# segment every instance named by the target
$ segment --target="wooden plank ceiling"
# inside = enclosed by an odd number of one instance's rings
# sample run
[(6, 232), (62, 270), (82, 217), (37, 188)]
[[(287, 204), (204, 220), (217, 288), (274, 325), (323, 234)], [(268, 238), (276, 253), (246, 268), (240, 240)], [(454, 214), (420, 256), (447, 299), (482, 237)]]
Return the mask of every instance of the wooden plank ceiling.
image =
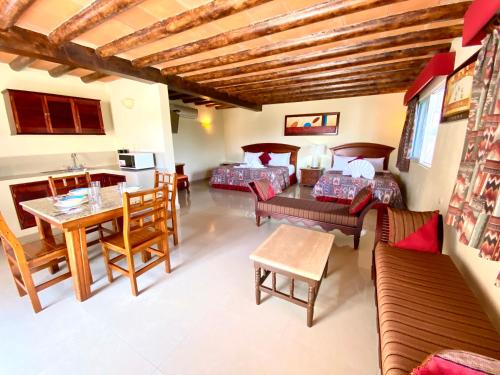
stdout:
[(83, 82), (108, 81), (121, 77), (168, 84), (171, 99), (218, 108), (242, 107), (258, 111), (265, 104), (339, 98), (406, 91), (418, 72), (435, 53), (448, 51), (453, 38), (461, 36), (464, 13), (471, 2), (454, 0), (215, 0), (63, 0), (0, 0), (0, 61), (9, 63), (12, 69), (20, 71), (28, 67), (45, 70), (54, 78), (68, 74), (80, 77)]

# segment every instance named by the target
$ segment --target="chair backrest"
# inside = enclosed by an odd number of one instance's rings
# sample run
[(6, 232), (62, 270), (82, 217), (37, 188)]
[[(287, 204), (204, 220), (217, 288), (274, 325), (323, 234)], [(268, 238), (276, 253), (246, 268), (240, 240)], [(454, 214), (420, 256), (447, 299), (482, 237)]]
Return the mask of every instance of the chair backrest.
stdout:
[(90, 186), (91, 179), (90, 174), (87, 172), (82, 174), (68, 176), (56, 177), (49, 176), (48, 180), (51, 192), (53, 196), (55, 196), (63, 194), (67, 194), (72, 189), (88, 187)]
[(164, 186), (168, 187), (169, 194), (168, 197), (168, 207), (167, 209), (173, 212), (176, 212), (176, 205), (177, 183), (177, 173), (161, 172), (157, 170), (155, 172), (155, 179), (154, 188), (160, 188)]
[(9, 251), (12, 251), (14, 257), (15, 257), (18, 266), (23, 265), (27, 265), (27, 262), (23, 247), (17, 238), (10, 229), (5, 220), (3, 216), (0, 211), (0, 238), (5, 254), (8, 256)]
[(148, 227), (152, 227), (161, 231), (167, 234), (166, 222), (167, 218), (168, 192), (168, 186), (161, 187), (132, 193), (123, 193), (123, 208), (124, 212), (123, 217), (123, 230), (125, 247), (130, 249), (130, 236), (132, 232)]

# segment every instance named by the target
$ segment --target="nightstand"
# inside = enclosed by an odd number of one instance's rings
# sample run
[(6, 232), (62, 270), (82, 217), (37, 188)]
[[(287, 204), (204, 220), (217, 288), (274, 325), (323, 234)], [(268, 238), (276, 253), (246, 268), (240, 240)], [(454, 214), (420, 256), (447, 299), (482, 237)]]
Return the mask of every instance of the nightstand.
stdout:
[(301, 179), (300, 184), (303, 186), (314, 186), (317, 182), (323, 173), (324, 169), (322, 168), (302, 168), (300, 169), (301, 173)]

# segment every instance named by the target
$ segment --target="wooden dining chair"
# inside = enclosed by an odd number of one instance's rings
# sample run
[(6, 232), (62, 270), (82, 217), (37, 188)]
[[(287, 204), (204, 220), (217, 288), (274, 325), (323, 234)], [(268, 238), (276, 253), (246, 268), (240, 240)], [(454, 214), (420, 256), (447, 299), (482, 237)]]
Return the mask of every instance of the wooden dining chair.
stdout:
[(58, 263), (64, 261), (68, 264), (68, 259), (67, 248), (61, 235), (49, 239), (39, 240), (22, 245), (10, 229), (0, 212), (0, 239), (5, 256), (19, 294), (21, 297), (28, 294), (35, 313), (41, 312), (42, 308), (38, 295), (39, 292), (72, 276), (70, 271), (55, 277), (38, 285), (35, 285), (32, 275), (38, 271), (56, 266), (58, 270)]
[[(113, 269), (129, 277), (133, 296), (138, 296), (137, 277), (159, 264), (165, 261), (165, 272), (171, 272), (167, 224), (168, 186), (164, 187), (123, 194), (123, 231), (101, 240), (104, 256), (106, 269), (109, 282), (113, 282)], [(152, 261), (139, 269), (135, 270), (134, 254), (148, 252), (151, 257)], [(127, 259), (127, 270), (116, 263), (123, 259)], [(110, 258), (110, 251), (118, 253), (116, 257)], [(152, 248), (154, 244), (158, 248)]]
[[(161, 172), (157, 170), (155, 172), (155, 181), (154, 186), (155, 188), (167, 186), (169, 192), (167, 214), (167, 226), (169, 235), (173, 236), (174, 245), (178, 245), (179, 240), (178, 237), (178, 227), (176, 206), (177, 186), (177, 174), (175, 173)], [(168, 221), (171, 221), (171, 226), (168, 226)]]
[[(91, 175), (87, 172), (83, 174), (55, 177), (49, 176), (48, 181), (52, 196), (56, 196), (66, 194), (71, 190), (79, 188), (86, 188), (90, 187), (91, 179)], [(105, 227), (101, 223), (87, 228), (85, 233), (89, 234), (95, 232), (99, 232), (99, 239), (104, 238), (104, 232), (111, 234), (118, 232), (116, 219), (110, 222), (113, 229), (111, 230)], [(87, 243), (88, 246), (94, 245), (100, 241), (98, 239)]]

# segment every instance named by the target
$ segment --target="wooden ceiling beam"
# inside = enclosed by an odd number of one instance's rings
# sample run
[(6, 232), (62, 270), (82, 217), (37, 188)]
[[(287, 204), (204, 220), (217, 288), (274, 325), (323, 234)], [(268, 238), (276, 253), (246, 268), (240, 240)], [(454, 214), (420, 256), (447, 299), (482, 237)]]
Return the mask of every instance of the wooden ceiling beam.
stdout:
[(109, 19), (143, 2), (145, 0), (95, 0), (88, 6), (56, 28), (56, 29), (49, 34), (49, 40), (55, 44), (60, 44), (74, 39), (80, 35), (88, 31)]
[(235, 108), (234, 106), (226, 105), (217, 105), (216, 104), (215, 109), (219, 110), (222, 109), (228, 109)]
[(199, 105), (204, 105), (213, 103), (212, 101), (208, 100), (198, 100), (200, 101), (195, 101), (194, 104), (198, 106)]
[(204, 100), (204, 99), (197, 97), (194, 97), (190, 98), (182, 99), (183, 102), (187, 104), (190, 103), (195, 103), (197, 101)]
[(149, 26), (106, 44), (96, 49), (96, 52), (102, 57), (107, 57), (133, 49), (190, 29), (254, 7), (265, 3), (272, 0), (215, 0), (210, 2), (155, 23)]
[(111, 57), (104, 59), (96, 55), (95, 51), (91, 48), (70, 42), (65, 43), (59, 46), (52, 44), (45, 35), (39, 33), (14, 26), (8, 30), (0, 32), (0, 50), (9, 53), (28, 56), (60, 64), (77, 66), (83, 68), (125, 78), (148, 82), (165, 84), (171, 87), (175, 91), (218, 101), (224, 103), (257, 111), (261, 111), (261, 106), (255, 103), (251, 103), (204, 85), (189, 81), (178, 76), (165, 76), (156, 68), (144, 68), (140, 69), (133, 66), (129, 60), (117, 57)]
[(94, 72), (80, 77), (82, 82), (87, 83), (91, 83), (99, 80), (106, 77), (109, 77), (109, 75), (104, 73), (98, 72)]
[(277, 98), (273, 100), (262, 101), (262, 105), (296, 102), (312, 101), (333, 99), (337, 99), (353, 97), (368, 96), (404, 92), (407, 88), (387, 88), (389, 89), (369, 90), (353, 91), (351, 92), (316, 95), (288, 98)]
[(285, 86), (286, 87), (301, 84), (311, 84), (317, 81), (328, 80), (332, 80), (345, 82), (358, 79), (366, 76), (389, 76), (407, 71), (417, 71), (423, 67), (430, 58), (419, 58), (419, 59), (367, 66), (357, 67), (340, 70), (336, 70), (329, 72), (323, 72), (275, 80), (259, 82), (251, 84), (247, 84), (222, 88), (221, 90), (236, 94), (239, 92), (246, 92), (269, 88), (273, 88)]
[(32, 57), (26, 56), (18, 56), (12, 60), (9, 64), (10, 68), (14, 70), (15, 71), (20, 71), (24, 69), (37, 60), (37, 59)]
[(396, 92), (405, 91), (409, 86), (409, 84), (399, 84), (397, 85), (382, 85), (370, 87), (366, 86), (360, 87), (345, 88), (336, 90), (325, 90), (313, 92), (307, 92), (290, 95), (274, 95), (260, 96), (256, 99), (261, 103), (268, 102), (276, 100), (284, 100), (288, 102), (292, 102), (296, 99), (305, 97), (309, 98), (314, 97), (323, 97), (327, 95), (345, 95), (355, 93), (355, 94), (366, 93), (385, 93), (388, 91), (398, 91)]
[[(449, 51), (451, 44), (449, 43), (420, 47), (403, 49), (358, 57), (349, 58), (302, 67), (293, 68), (281, 71), (246, 76), (242, 77), (218, 80), (208, 82), (212, 87), (222, 88), (232, 86), (249, 84), (272, 80), (282, 79), (286, 79), (303, 76), (307, 74), (319, 74), (324, 73), (327, 75), (335, 75), (331, 72), (341, 68), (347, 68), (343, 72), (355, 71), (369, 68), (363, 65), (402, 59), (412, 58), (413, 60), (426, 58), (427, 59), (436, 53)], [(378, 70), (368, 70), (372, 72)]]
[(240, 62), (311, 47), (358, 37), (376, 33), (399, 29), (412, 26), (425, 25), (433, 22), (462, 19), (471, 2), (454, 3), (407, 12), (371, 20), (326, 31), (315, 33), (294, 39), (286, 40), (256, 48), (216, 57), (183, 64), (162, 69), (162, 74), (178, 74)]
[(33, 4), (35, 0), (0, 0), (0, 30), (5, 30), (13, 26), (25, 11)]
[(195, 81), (201, 81), (268, 70), (280, 68), (333, 58), (348, 56), (354, 54), (374, 51), (419, 43), (430, 42), (440, 40), (450, 39), (461, 36), (462, 32), (462, 25), (454, 25), (452, 26), (442, 27), (407, 33), (392, 36), (369, 40), (355, 44), (345, 45), (324, 50), (311, 52), (299, 55), (285, 56), (272, 60), (224, 69), (211, 72), (186, 76), (187, 79)]
[(192, 98), (193, 96), (188, 94), (184, 94), (176, 93), (178, 94), (174, 94), (170, 95), (169, 93), (169, 100), (173, 100), (186, 99)]
[(337, 87), (333, 86), (314, 88), (299, 89), (295, 91), (284, 91), (264, 93), (259, 93), (256, 95), (249, 94), (245, 95), (240, 96), (246, 98), (252, 97), (257, 101), (261, 101), (270, 98), (276, 98), (283, 97), (290, 98), (303, 96), (320, 95), (332, 93), (338, 93), (365, 90), (377, 90), (379, 89), (409, 87), (413, 80), (403, 80), (399, 81), (386, 83), (369, 82), (361, 84), (356, 84), (348, 86)]
[(78, 68), (76, 66), (68, 65), (61, 64), (49, 70), (49, 75), (55, 78), (60, 77)]
[(414, 69), (396, 70), (398, 71), (376, 73), (374, 74), (359, 75), (336, 79), (329, 79), (313, 81), (308, 81), (292, 84), (283, 84), (276, 86), (269, 83), (267, 87), (263, 87), (256, 89), (246, 89), (239, 91), (227, 91), (228, 93), (235, 94), (239, 94), (252, 95), (262, 93), (271, 92), (286, 91), (290, 92), (295, 89), (333, 85), (351, 85), (357, 83), (365, 83), (369, 82), (384, 83), (389, 83), (394, 81), (403, 80), (414, 79), (420, 70), (420, 68), (412, 68)]
[(153, 65), (203, 52), (254, 39), (264, 36), (344, 15), (354, 13), (362, 10), (371, 9), (375, 7), (400, 2), (404, 0), (335, 0), (328, 1), (259, 22), (233, 30), (227, 31), (211, 37), (203, 39), (138, 58), (133, 61), (134, 66), (142, 67)]

